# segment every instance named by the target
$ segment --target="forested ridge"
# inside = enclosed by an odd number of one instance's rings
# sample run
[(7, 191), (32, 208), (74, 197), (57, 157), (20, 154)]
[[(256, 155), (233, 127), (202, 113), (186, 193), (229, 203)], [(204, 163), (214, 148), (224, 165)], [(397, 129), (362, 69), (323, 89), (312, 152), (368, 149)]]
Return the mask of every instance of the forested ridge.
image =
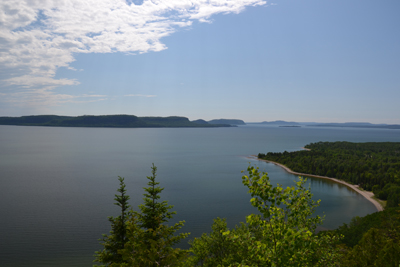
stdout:
[(268, 152), (267, 154), (259, 153), (258, 158), (276, 162), (284, 165), (296, 172), (324, 176), (341, 179), (352, 184), (358, 185), (365, 190), (374, 192), (377, 197), (383, 200), (387, 200), (387, 207), (396, 207), (400, 202), (400, 143), (396, 142), (374, 142), (362, 143), (340, 142), (319, 142), (306, 145), (305, 148), (310, 150), (278, 153)]
[(208, 124), (210, 123), (200, 124), (195, 122), (189, 121), (189, 119), (185, 117), (174, 116), (166, 117), (139, 117), (132, 115), (120, 114), (122, 115), (105, 115), (93, 116), (91, 115), (75, 116), (39, 115), (35, 116), (7, 117), (0, 117), (0, 125), (10, 125), (33, 126), (45, 126), (68, 127), (106, 127), (129, 128), (148, 128), (171, 127), (232, 127), (228, 124)]

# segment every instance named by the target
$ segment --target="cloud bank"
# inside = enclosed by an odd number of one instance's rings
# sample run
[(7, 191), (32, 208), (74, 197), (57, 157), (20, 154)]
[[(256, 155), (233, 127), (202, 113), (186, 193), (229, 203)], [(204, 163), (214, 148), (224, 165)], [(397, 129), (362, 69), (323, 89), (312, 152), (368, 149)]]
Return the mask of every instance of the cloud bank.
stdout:
[(209, 22), (210, 17), (216, 14), (240, 13), (248, 6), (266, 5), (266, 1), (260, 0), (145, 0), (138, 5), (138, 1), (110, 0), (3, 0), (0, 4), (0, 85), (2, 98), (17, 102), (21, 95), (27, 96), (37, 94), (33, 99), (47, 99), (46, 103), (64, 103), (68, 101), (76, 101), (76, 96), (58, 95), (51, 91), (58, 86), (80, 84), (74, 79), (54, 79), (58, 67), (64, 67), (72, 69), (70, 65), (74, 60), (74, 53), (111, 53), (115, 52), (134, 53), (141, 53), (162, 51), (167, 47), (159, 40), (173, 33), (179, 29), (191, 26), (194, 21)]

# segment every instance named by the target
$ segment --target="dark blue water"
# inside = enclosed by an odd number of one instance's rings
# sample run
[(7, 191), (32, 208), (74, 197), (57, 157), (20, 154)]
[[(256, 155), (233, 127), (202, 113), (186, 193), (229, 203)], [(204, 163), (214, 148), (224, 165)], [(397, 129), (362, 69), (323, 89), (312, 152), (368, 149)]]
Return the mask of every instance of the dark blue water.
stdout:
[[(249, 159), (247, 156), (265, 152), (294, 151), (311, 142), (324, 141), (346, 141), (359, 142), (400, 141), (400, 131), (383, 129), (255, 127), (249, 126), (230, 128), (212, 128), (124, 129), (0, 126), (0, 266), (92, 266), (94, 251), (101, 249), (97, 240), (111, 229), (106, 216), (118, 216), (118, 209), (112, 202), (118, 186), (117, 176), (124, 176), (133, 208), (142, 203), (142, 196), (153, 161), (158, 168), (158, 180), (165, 189), (162, 194), (163, 199), (169, 201), (177, 212), (173, 221), (186, 220), (184, 230), (191, 233), (191, 239), (210, 229), (214, 217), (226, 217), (230, 226), (245, 220), (245, 216), (256, 211), (249, 203), (250, 198), (241, 182), (241, 171), (247, 168), (249, 162), (268, 172), (272, 182), (289, 186), (296, 177), (285, 172), (277, 166)], [(344, 223), (348, 223), (353, 216), (362, 216), (376, 211), (374, 206), (362, 197), (344, 186), (323, 180), (311, 179), (310, 183), (315, 199), (322, 199), (318, 213), (327, 215), (324, 227), (332, 229)]]

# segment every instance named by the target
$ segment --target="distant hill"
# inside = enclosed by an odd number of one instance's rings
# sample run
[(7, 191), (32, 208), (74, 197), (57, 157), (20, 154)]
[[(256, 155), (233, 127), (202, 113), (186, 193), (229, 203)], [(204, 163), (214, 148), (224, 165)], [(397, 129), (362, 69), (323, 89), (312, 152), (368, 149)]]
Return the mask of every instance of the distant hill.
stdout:
[(191, 121), (191, 122), (199, 124), (210, 124), (208, 122), (202, 119), (198, 119), (198, 120)]
[(48, 126), (71, 127), (108, 127), (131, 128), (154, 127), (230, 127), (230, 124), (204, 124), (192, 122), (186, 117), (170, 116), (172, 117), (139, 117), (132, 115), (112, 115), (90, 116), (87, 115), (74, 117), (70, 116), (44, 115), (39, 115), (35, 116), (9, 117), (0, 117), (0, 125), (12, 125), (35, 126)]
[(209, 124), (221, 124), (238, 125), (245, 125), (245, 122), (243, 120), (235, 119), (216, 119), (208, 121)]

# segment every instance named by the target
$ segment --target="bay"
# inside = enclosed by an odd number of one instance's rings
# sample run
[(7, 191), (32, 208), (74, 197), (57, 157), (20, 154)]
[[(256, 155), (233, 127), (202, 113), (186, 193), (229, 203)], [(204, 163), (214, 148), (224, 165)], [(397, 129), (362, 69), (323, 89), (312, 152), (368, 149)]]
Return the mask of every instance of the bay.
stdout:
[[(297, 178), (274, 165), (249, 159), (248, 155), (271, 152), (296, 151), (308, 143), (322, 141), (378, 142), (388, 141), (400, 142), (400, 130), (377, 129), (245, 126), (228, 128), (173, 128), (131, 129), (0, 126), (0, 266), (92, 266), (94, 251), (101, 249), (98, 240), (102, 233), (108, 233), (111, 228), (106, 216), (118, 216), (118, 211), (113, 199), (118, 187), (118, 176), (125, 177), (128, 193), (131, 197), (130, 204), (135, 208), (142, 203), (143, 187), (147, 186), (146, 176), (150, 175), (152, 162), (158, 167), (157, 179), (165, 189), (162, 193), (162, 198), (172, 204), (177, 214), (171, 222), (186, 220), (184, 232), (191, 232), (191, 239), (211, 229), (212, 220), (217, 217), (226, 217), (230, 228), (244, 220), (245, 216), (256, 211), (249, 203), (250, 197), (241, 182), (241, 170), (245, 170), (249, 164), (258, 165), (260, 169), (268, 172), (272, 182), (288, 186)], [(327, 215), (323, 228), (334, 229), (343, 223), (347, 223), (355, 216), (363, 216), (376, 211), (373, 205), (361, 196), (342, 185), (315, 178), (308, 180), (315, 199), (322, 199), (317, 213)], [(181, 246), (187, 248), (186, 240)]]

